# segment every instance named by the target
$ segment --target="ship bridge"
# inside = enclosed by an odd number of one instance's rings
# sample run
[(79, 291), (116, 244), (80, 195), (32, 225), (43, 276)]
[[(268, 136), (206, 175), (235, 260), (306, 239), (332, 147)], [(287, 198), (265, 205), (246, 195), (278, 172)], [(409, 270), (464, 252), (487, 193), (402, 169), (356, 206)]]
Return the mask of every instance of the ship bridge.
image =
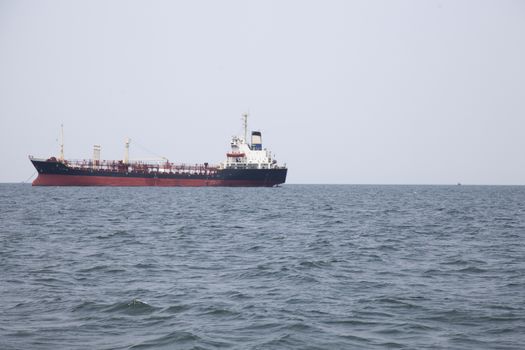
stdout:
[(226, 169), (263, 169), (286, 168), (286, 166), (279, 166), (269, 150), (263, 148), (262, 139), (262, 135), (260, 131), (251, 131), (251, 143), (246, 143), (247, 135), (247, 116), (245, 113), (244, 118), (244, 124), (245, 134), (244, 138), (239, 136), (233, 136), (230, 144), (231, 146), (231, 151), (226, 154), (227, 156), (226, 160), (220, 164), (219, 168)]

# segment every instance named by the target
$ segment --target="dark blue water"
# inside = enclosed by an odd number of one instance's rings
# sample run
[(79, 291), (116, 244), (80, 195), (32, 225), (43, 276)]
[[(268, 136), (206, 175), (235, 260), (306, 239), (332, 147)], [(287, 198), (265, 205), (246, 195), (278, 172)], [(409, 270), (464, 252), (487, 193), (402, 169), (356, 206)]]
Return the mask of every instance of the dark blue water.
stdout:
[(459, 349), (525, 349), (525, 187), (423, 186), (345, 186), (289, 185), (279, 188), (36, 188), (26, 185), (0, 185), (0, 349)]

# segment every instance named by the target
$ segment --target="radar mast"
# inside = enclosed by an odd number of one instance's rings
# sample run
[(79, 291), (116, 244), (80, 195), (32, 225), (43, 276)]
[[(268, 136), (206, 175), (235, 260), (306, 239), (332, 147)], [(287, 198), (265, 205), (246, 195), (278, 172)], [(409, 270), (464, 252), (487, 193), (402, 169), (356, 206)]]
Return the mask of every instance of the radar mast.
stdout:
[(63, 124), (61, 124), (61, 139), (60, 150), (60, 154), (59, 159), (62, 161), (64, 161), (64, 131)]
[(245, 113), (241, 116), (243, 116), (244, 130), (244, 139), (245, 143), (248, 143), (247, 136), (248, 125), (247, 122), (248, 117), (248, 113)]

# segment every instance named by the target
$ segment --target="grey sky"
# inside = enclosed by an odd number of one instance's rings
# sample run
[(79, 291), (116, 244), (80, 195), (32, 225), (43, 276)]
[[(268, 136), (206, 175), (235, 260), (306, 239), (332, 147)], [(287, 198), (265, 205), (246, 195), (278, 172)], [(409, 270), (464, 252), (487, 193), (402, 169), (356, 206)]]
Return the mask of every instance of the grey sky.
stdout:
[(250, 111), (250, 127), (263, 131), (263, 143), (289, 166), (288, 183), (408, 183), (525, 184), (525, 1), (188, 1), (0, 1), (0, 145), (2, 160), (0, 182), (19, 182), (28, 178), (34, 171), (26, 155), (45, 157), (58, 154), (58, 137), (61, 122), (66, 128), (66, 158), (90, 158), (93, 144), (101, 144), (103, 159), (122, 158), (126, 136), (132, 138), (131, 158), (153, 157), (143, 147), (177, 162), (222, 162), (231, 136), (241, 132), (241, 112)]

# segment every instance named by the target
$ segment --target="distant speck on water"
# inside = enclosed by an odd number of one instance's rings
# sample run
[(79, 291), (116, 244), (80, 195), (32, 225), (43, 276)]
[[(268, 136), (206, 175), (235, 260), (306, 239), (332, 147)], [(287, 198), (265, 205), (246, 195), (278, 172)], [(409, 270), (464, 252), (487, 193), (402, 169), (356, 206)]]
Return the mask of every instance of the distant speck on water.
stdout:
[(26, 185), (0, 185), (0, 288), (3, 306), (0, 315), (0, 349), (335, 349), (523, 349), (525, 339), (525, 187), (484, 186), (356, 186), (287, 185), (278, 188), (37, 188)]

